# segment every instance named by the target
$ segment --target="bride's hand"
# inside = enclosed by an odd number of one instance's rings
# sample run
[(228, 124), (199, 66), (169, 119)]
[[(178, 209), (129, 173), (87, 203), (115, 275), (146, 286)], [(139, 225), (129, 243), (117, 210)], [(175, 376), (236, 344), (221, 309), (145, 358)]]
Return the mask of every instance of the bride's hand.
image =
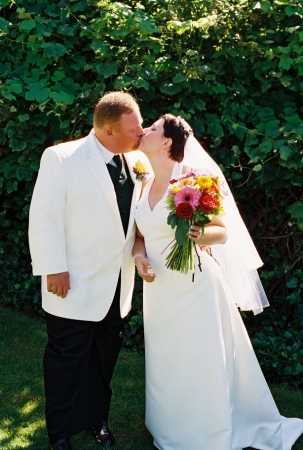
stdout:
[(197, 225), (191, 225), (188, 236), (192, 241), (201, 246), (203, 246), (203, 242), (202, 227), (201, 227)]
[(137, 267), (138, 273), (146, 282), (152, 282), (156, 279), (156, 274), (154, 273), (150, 273), (147, 271), (153, 267), (151, 265), (147, 258), (142, 255), (143, 256), (139, 255), (135, 257), (135, 263)]

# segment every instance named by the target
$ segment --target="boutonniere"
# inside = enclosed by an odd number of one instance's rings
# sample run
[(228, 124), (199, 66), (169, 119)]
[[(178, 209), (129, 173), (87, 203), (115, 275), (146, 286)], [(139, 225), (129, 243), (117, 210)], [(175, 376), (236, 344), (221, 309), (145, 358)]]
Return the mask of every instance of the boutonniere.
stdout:
[(136, 176), (136, 180), (143, 181), (145, 181), (147, 178), (149, 174), (148, 169), (147, 171), (147, 166), (144, 164), (139, 160), (138, 160), (134, 166), (133, 168), (133, 172), (134, 172)]

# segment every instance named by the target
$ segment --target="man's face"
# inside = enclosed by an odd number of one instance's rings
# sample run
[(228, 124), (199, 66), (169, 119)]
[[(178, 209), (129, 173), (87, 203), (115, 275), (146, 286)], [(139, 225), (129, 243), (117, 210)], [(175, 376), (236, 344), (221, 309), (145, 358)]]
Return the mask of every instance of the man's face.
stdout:
[(145, 134), (142, 127), (143, 120), (140, 113), (139, 109), (135, 109), (131, 114), (123, 114), (118, 122), (111, 127), (112, 131), (113, 141), (115, 147), (115, 151), (119, 153), (124, 153), (132, 151), (138, 149), (141, 137)]

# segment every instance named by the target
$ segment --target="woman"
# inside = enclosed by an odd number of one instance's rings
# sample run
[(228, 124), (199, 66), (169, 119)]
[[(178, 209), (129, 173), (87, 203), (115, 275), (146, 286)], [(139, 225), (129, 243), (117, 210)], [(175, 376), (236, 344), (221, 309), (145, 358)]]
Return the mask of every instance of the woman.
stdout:
[[(280, 415), (265, 381), (230, 290), (219, 265), (206, 251), (199, 251), (203, 271), (196, 270), (194, 283), (191, 274), (186, 275), (168, 270), (165, 266), (167, 253), (163, 251), (174, 238), (174, 230), (167, 224), (166, 193), (170, 180), (189, 170), (182, 163), (185, 144), (190, 139), (191, 131), (187, 123), (181, 119), (167, 114), (146, 129), (139, 147), (149, 159), (154, 173), (146, 183), (136, 213), (138, 234), (134, 247), (133, 254), (139, 273), (144, 279), (144, 315), (146, 362), (146, 424), (154, 439), (154, 445), (160, 450), (239, 450), (250, 446), (262, 450), (289, 450), (303, 430), (303, 421), (298, 419), (286, 419)], [(198, 245), (209, 246), (225, 243), (231, 230), (227, 229), (223, 220), (214, 217), (207, 226), (202, 237), (200, 227), (192, 226), (188, 236)], [(155, 273), (148, 272), (151, 267)]]

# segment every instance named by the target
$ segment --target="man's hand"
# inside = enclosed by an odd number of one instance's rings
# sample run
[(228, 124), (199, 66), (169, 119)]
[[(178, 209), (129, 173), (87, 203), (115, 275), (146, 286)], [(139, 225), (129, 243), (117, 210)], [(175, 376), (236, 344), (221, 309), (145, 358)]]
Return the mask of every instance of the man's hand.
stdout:
[(203, 246), (199, 245), (200, 250), (202, 251), (206, 251), (208, 254), (208, 255), (212, 256), (211, 248), (207, 246)]
[(69, 272), (61, 272), (63, 273), (53, 274), (47, 275), (47, 288), (48, 292), (52, 292), (52, 294), (56, 295), (59, 297), (65, 298), (67, 295), (70, 288), (70, 279)]
[(149, 263), (148, 259), (143, 256), (137, 256), (135, 260), (135, 263), (137, 267), (138, 273), (146, 282), (152, 282), (156, 279), (156, 275), (154, 272), (153, 274), (148, 272), (148, 270), (152, 268), (151, 264)]

